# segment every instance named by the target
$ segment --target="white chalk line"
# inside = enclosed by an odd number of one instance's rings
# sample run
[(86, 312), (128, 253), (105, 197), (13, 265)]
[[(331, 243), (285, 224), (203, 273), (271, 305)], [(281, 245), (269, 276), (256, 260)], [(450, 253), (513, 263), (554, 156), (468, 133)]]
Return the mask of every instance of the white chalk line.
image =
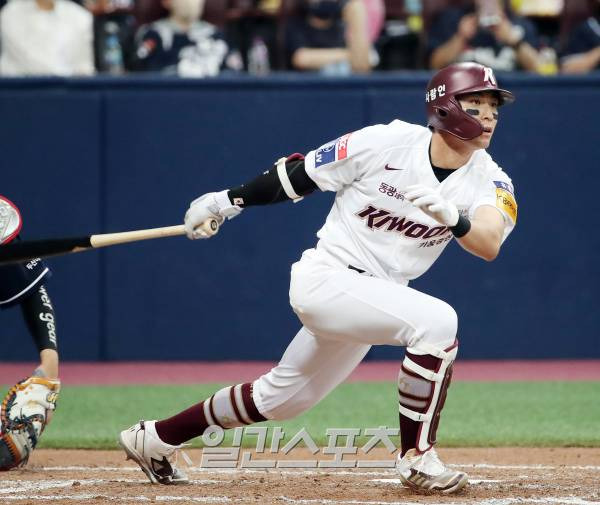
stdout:
[[(0, 495), (26, 492), (33, 491), (37, 492), (50, 489), (54, 489), (78, 486), (103, 485), (110, 483), (149, 484), (148, 479), (70, 479), (68, 480), (30, 480), (6, 481), (0, 483)], [(222, 480), (203, 479), (199, 480), (189, 480), (190, 484), (201, 485), (229, 484), (234, 482), (230, 480)]]
[[(185, 469), (189, 472), (198, 473), (222, 473), (226, 474), (245, 473), (251, 474), (255, 473), (274, 472), (291, 475), (324, 475), (328, 474), (347, 475), (386, 475), (393, 474), (397, 471), (394, 469), (375, 471), (363, 471), (326, 469), (314, 470), (304, 470), (299, 468), (296, 470), (287, 470), (275, 468), (254, 469), (244, 468), (214, 468), (196, 467), (192, 466)], [(514, 470), (575, 470), (600, 471), (600, 466), (592, 465), (502, 465), (482, 463), (476, 464), (448, 464), (450, 468), (483, 469)], [(80, 471), (101, 472), (138, 471), (139, 467), (128, 466), (118, 467), (58, 466), (48, 466), (41, 468), (46, 471)]]
[[(575, 497), (558, 497), (536, 498), (516, 498), (493, 499), (477, 501), (477, 505), (508, 505), (526, 503), (542, 504), (547, 505), (553, 504), (564, 505), (598, 505), (598, 501), (590, 501)], [(413, 505), (421, 501), (404, 501), (400, 502), (351, 500), (305, 499), (294, 499), (281, 496), (280, 499), (285, 502), (301, 505), (311, 505), (315, 504), (328, 505)], [(429, 505), (473, 505), (473, 501), (469, 502), (463, 501), (446, 501), (439, 503), (426, 502)]]
[[(505, 482), (504, 480), (486, 479), (469, 479), (469, 485), (476, 485), (494, 483), (500, 483)], [(401, 479), (397, 478), (393, 478), (389, 479), (371, 479), (370, 482), (380, 483), (383, 484), (402, 485)]]
[(492, 469), (502, 469), (531, 470), (529, 469), (538, 470), (574, 469), (579, 470), (600, 471), (600, 466), (594, 465), (540, 465), (542, 464), (534, 465), (501, 465), (481, 463), (477, 464), (449, 464), (448, 467), (463, 468)]
[(179, 501), (203, 503), (219, 503), (237, 501), (249, 501), (247, 500), (233, 500), (228, 497), (207, 496), (199, 497), (163, 496), (146, 497), (146, 496), (125, 497), (119, 496), (109, 496), (96, 493), (97, 494), (80, 494), (57, 496), (38, 495), (18, 496), (11, 496), (3, 498), (8, 501), (15, 501), (34, 500), (35, 502), (52, 501), (71, 501), (78, 503), (87, 500), (94, 500), (101, 499), (113, 502), (169, 502), (167, 503)]
[[(16, 501), (33, 500), (37, 502), (52, 501), (70, 501), (79, 502), (87, 500), (96, 500), (100, 498), (114, 502), (185, 502), (204, 503), (261, 502), (263, 498), (232, 498), (225, 496), (155, 496), (151, 497), (141, 496), (134, 497), (110, 496), (95, 494), (83, 493), (74, 495), (54, 496), (36, 495), (3, 497), (8, 501)], [(598, 501), (593, 501), (571, 496), (562, 497), (528, 498), (521, 497), (489, 499), (476, 502), (480, 505), (509, 505), (526, 503), (548, 505), (598, 505)], [(280, 496), (275, 499), (284, 503), (300, 505), (414, 505), (420, 502), (420, 497), (415, 497), (415, 501), (386, 501), (352, 500), (314, 499), (296, 499), (285, 496)], [(428, 501), (428, 505), (473, 505), (474, 501), (445, 501), (437, 503)]]

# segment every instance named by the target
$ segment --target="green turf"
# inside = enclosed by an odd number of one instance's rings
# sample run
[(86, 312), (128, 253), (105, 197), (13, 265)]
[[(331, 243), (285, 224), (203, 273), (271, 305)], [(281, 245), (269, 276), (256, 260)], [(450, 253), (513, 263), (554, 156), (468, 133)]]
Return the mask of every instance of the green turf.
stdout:
[[(589, 446), (600, 447), (600, 382), (538, 382), (478, 383), (456, 382), (450, 390), (438, 434), (439, 446)], [(167, 417), (203, 399), (219, 388), (220, 384), (205, 384), (196, 386), (113, 386), (109, 387), (67, 386), (63, 388), (56, 417), (42, 438), (40, 447), (67, 448), (115, 448), (117, 433), (142, 418), (149, 419)], [(290, 439), (303, 426), (318, 445), (327, 445), (326, 428), (371, 428), (382, 426), (397, 428), (396, 384), (389, 382), (374, 383), (354, 383), (342, 385), (318, 405), (298, 418), (285, 422), (270, 422), (271, 426), (281, 426)], [(252, 446), (256, 438), (244, 437), (245, 445)]]

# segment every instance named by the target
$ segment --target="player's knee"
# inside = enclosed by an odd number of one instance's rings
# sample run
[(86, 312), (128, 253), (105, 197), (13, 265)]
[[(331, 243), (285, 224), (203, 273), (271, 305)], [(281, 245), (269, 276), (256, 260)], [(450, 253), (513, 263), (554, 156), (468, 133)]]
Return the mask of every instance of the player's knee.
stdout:
[[(456, 311), (448, 304), (440, 300), (435, 309), (434, 316), (416, 333), (415, 340), (422, 340), (432, 344), (443, 344), (452, 343), (456, 338), (458, 326), (458, 317)], [(414, 345), (412, 343), (408, 345)]]

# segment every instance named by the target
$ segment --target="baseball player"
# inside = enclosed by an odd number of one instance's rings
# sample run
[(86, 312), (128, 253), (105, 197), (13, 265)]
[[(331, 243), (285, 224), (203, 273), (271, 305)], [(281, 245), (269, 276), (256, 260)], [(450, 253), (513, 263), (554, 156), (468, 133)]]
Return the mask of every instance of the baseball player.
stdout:
[[(39, 258), (22, 264), (0, 266), (0, 308), (4, 309), (15, 306), (20, 306), (26, 324), (40, 354), (40, 365), (33, 371), (32, 376), (18, 383), (10, 389), (0, 408), (0, 470), (6, 470), (26, 464), (31, 452), (35, 447), (54, 409), (60, 388), (58, 376), (59, 357), (57, 350), (57, 339), (55, 315), (51, 299), (44, 281), (50, 276), (50, 270)], [(22, 226), (21, 216), (17, 206), (5, 197), (0, 196), (0, 246), (19, 239), (19, 233)]]
[(500, 106), (515, 100), (511, 92), (499, 88), (492, 70), (475, 63), (460, 63), (441, 70), (430, 80), (425, 93), (428, 128), (396, 120), (386, 125), (376, 125), (352, 132), (307, 153), (280, 159), (271, 169), (240, 187), (204, 195), (192, 202), (184, 218), (188, 236), (193, 239), (208, 237), (198, 226), (210, 218), (223, 222), (240, 214), (246, 207), (300, 199), (317, 189), (336, 192), (335, 202), (321, 230), (316, 248), (307, 250), (291, 269), (290, 303), (303, 325), (291, 342), (278, 365), (254, 382), (223, 388), (206, 400), (172, 417), (159, 421), (143, 421), (120, 433), (120, 443), (129, 457), (136, 461), (152, 482), (168, 484), (186, 479), (168, 460), (183, 443), (202, 434), (209, 425), (231, 428), (271, 419), (278, 420), (294, 417), (315, 405), (350, 374), (373, 345), (398, 345), (407, 347), (398, 378), (401, 451), (397, 467), (403, 484), (417, 491), (453, 493), (467, 485), (467, 474), (444, 466), (435, 452), (436, 433), (458, 349), (456, 313), (448, 303), (408, 287), (408, 283), (425, 272), (454, 238), (466, 251), (491, 262), (516, 223), (517, 209), (511, 180), (486, 152), (496, 127)]

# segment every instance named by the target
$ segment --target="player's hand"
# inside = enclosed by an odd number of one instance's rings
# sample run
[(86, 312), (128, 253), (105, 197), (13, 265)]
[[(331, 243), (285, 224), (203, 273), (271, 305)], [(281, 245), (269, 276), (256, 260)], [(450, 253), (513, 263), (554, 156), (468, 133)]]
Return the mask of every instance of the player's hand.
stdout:
[(231, 204), (227, 195), (227, 190), (219, 192), (214, 192), (208, 193), (192, 201), (184, 217), (184, 222), (186, 233), (189, 239), (204, 239), (209, 238), (213, 235), (209, 233), (200, 225), (212, 219), (216, 220), (220, 226), (223, 223), (226, 217), (230, 219), (241, 213), (242, 208)]
[(432, 188), (419, 184), (407, 186), (407, 192), (404, 196), (414, 205), (418, 207), (425, 213), (443, 225), (451, 227), (457, 224), (459, 217), (458, 209), (453, 203), (443, 198), (439, 192)]

